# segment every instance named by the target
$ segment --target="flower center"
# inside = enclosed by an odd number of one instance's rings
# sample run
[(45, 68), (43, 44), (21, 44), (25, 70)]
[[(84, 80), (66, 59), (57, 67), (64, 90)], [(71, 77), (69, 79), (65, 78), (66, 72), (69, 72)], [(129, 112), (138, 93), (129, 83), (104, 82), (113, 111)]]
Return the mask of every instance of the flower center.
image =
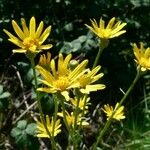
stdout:
[(35, 51), (39, 45), (39, 44), (37, 39), (30, 38), (32, 37), (28, 37), (23, 40), (23, 45), (26, 47), (24, 48), (32, 51)]
[(104, 38), (108, 38), (109, 37), (111, 33), (111, 29), (103, 29), (102, 32)]
[(67, 89), (69, 85), (69, 81), (67, 77), (59, 77), (54, 83), (55, 88), (56, 87), (61, 91), (63, 91)]

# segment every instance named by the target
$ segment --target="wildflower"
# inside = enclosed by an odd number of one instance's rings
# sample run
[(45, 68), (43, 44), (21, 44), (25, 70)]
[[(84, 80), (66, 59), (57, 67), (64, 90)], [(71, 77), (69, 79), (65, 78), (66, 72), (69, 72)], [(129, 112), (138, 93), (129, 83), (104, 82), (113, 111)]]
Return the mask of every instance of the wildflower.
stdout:
[(88, 70), (86, 74), (82, 75), (78, 80), (80, 85), (80, 91), (83, 93), (88, 94), (93, 91), (101, 90), (105, 88), (105, 85), (103, 84), (91, 84), (93, 83), (101, 78), (104, 74), (102, 73), (97, 74), (97, 73), (100, 69), (102, 67), (98, 66), (96, 67), (92, 70)]
[(147, 69), (150, 70), (150, 47), (149, 47), (145, 49), (144, 47), (144, 43), (141, 42), (140, 44), (140, 48), (139, 49), (135, 43), (133, 44), (133, 48), (134, 54), (136, 58), (136, 60), (135, 60), (137, 64), (139, 64), (141, 68), (141, 71), (146, 71)]
[(47, 70), (51, 69), (50, 68), (51, 57), (51, 53), (47, 52), (47, 56), (46, 54), (42, 54), (40, 57), (38, 65), (39, 65)]
[[(88, 106), (90, 103), (89, 102), (90, 98), (88, 96), (88, 99), (85, 95), (83, 98), (82, 96), (79, 100), (75, 97), (74, 99), (71, 99), (71, 102), (74, 107), (77, 107), (78, 104), (78, 108), (81, 110), (85, 109), (87, 113), (88, 107)], [(79, 102), (78, 103), (78, 101), (79, 101)], [(84, 107), (85, 107), (85, 108), (84, 109)]]
[[(74, 127), (75, 121), (75, 116), (73, 112), (72, 112), (69, 114), (66, 110), (66, 115), (65, 113), (66, 117), (67, 123), (70, 127)], [(86, 120), (81, 117), (81, 114), (78, 114), (77, 119), (77, 125), (80, 125), (80, 122), (82, 126), (88, 126), (89, 124)], [(64, 117), (63, 112), (59, 113), (58, 112), (58, 116), (62, 117), (63, 118)]]
[[(124, 114), (123, 110), (124, 112), (124, 106), (121, 106), (118, 108), (119, 103), (116, 104), (114, 110), (112, 106), (109, 106), (109, 104), (103, 106), (105, 107), (101, 109), (105, 112), (103, 113), (106, 113), (107, 117), (107, 120), (111, 117), (113, 113), (114, 113), (113, 117), (112, 118), (117, 120), (120, 121), (120, 120), (125, 118)], [(115, 111), (115, 114), (114, 112)]]
[[(49, 136), (45, 128), (43, 123), (39, 121), (36, 121), (37, 127), (37, 137), (44, 138), (42, 137), (49, 138)], [(49, 132), (52, 137), (52, 135), (54, 123), (53, 116), (50, 122), (50, 119), (48, 115), (46, 115), (46, 125)], [(58, 135), (56, 134), (59, 134), (61, 131), (60, 126), (61, 128), (60, 119), (58, 119), (57, 121), (56, 119), (54, 130), (54, 137)]]
[(59, 92), (66, 97), (68, 97), (68, 90), (74, 88), (76, 88), (80, 86), (77, 79), (81, 77), (85, 71), (85, 66), (86, 66), (88, 61), (86, 60), (85, 60), (82, 62), (72, 70), (70, 70), (69, 65), (69, 63), (71, 59), (72, 55), (70, 54), (64, 59), (62, 54), (59, 54), (57, 70), (56, 67), (54, 59), (52, 59), (50, 64), (51, 66), (51, 70), (49, 71), (38, 65), (37, 67), (36, 67), (44, 79), (40, 80), (48, 87), (42, 87), (37, 89), (38, 91), (42, 91), (48, 93), (54, 93)]
[(99, 22), (99, 26), (97, 23), (95, 19), (91, 20), (90, 20), (92, 24), (92, 26), (90, 26), (86, 24), (86, 26), (100, 38), (103, 39), (109, 39), (120, 36), (122, 34), (126, 32), (126, 30), (122, 30), (122, 28), (127, 24), (125, 23), (121, 23), (119, 20), (116, 24), (115, 21), (115, 17), (113, 17), (108, 23), (108, 24), (105, 28), (105, 21), (101, 18)]
[(13, 20), (12, 21), (12, 25), (15, 32), (18, 37), (17, 37), (13, 35), (8, 31), (4, 29), (3, 31), (9, 36), (9, 38), (8, 40), (19, 47), (18, 49), (14, 49), (13, 52), (14, 53), (18, 53), (33, 54), (31, 55), (39, 53), (40, 51), (50, 49), (52, 46), (52, 44), (42, 45), (45, 41), (49, 35), (51, 31), (51, 26), (49, 26), (43, 31), (44, 24), (42, 20), (36, 30), (36, 22), (35, 17), (33, 17), (30, 19), (29, 28), (27, 27), (25, 19), (21, 18), (21, 21), (22, 29), (19, 27), (17, 23)]

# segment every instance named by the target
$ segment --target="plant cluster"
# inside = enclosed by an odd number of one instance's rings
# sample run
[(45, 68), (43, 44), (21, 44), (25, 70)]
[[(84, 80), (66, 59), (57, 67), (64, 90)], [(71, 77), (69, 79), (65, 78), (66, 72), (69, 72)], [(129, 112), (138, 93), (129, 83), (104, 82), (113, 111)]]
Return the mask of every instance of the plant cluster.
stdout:
[[(24, 120), (18, 122), (17, 127), (12, 129), (11, 135), (16, 138), (16, 141), (20, 142), (20, 138), (31, 138), (32, 135), (41, 138), (48, 138), (50, 141), (50, 145), (51, 149), (63, 149), (57, 137), (60, 134), (64, 132), (67, 140), (65, 149), (83, 149), (88, 147), (84, 142), (84, 133), (91, 125), (88, 118), (89, 114), (89, 109), (92, 104), (92, 100), (91, 93), (95, 92), (99, 93), (107, 87), (104, 83), (103, 85), (101, 79), (105, 73), (99, 72), (101, 67), (98, 63), (101, 55), (108, 46), (112, 38), (115, 38), (125, 33), (127, 31), (123, 28), (128, 24), (117, 21), (114, 16), (107, 24), (101, 17), (98, 24), (95, 19), (91, 20), (92, 25), (84, 25), (94, 33), (97, 37), (99, 49), (94, 62), (91, 62), (92, 68), (88, 67), (88, 59), (74, 59), (71, 53), (66, 56), (60, 52), (57, 57), (53, 57), (52, 43), (44, 45), (44, 43), (50, 34), (51, 30), (51, 26), (48, 26), (44, 31), (44, 23), (42, 20), (38, 26), (37, 25), (35, 17), (30, 17), (29, 28), (24, 18), (21, 18), (21, 28), (16, 21), (12, 20), (12, 25), (16, 35), (11, 34), (7, 29), (2, 30), (7, 34), (9, 38), (8, 40), (18, 47), (17, 49), (13, 49), (13, 53), (24, 53), (30, 62), (32, 67), (33, 81), (35, 95), (34, 96), (35, 101), (34, 105), (37, 104), (39, 111), (38, 115), (34, 115), (34, 111), (32, 113), (36, 122), (29, 124)], [(150, 48), (145, 48), (143, 43), (141, 42), (139, 47), (135, 42), (132, 46), (135, 57), (135, 61), (137, 65), (137, 73), (133, 81), (126, 92), (124, 94), (120, 101), (117, 102), (114, 108), (108, 104), (106, 104), (100, 108), (106, 115), (107, 119), (102, 128), (101, 126), (96, 130), (97, 134), (94, 142), (90, 144), (90, 149), (93, 150), (100, 149), (103, 139), (108, 129), (112, 123), (126, 118), (124, 112), (124, 106), (122, 105), (134, 87), (140, 76), (148, 70), (150, 70)], [(44, 106), (41, 98), (45, 96), (50, 97), (53, 102), (53, 107), (54, 111), (50, 114), (45, 115), (44, 110)], [(3, 92), (3, 87), (1, 91), (3, 99), (10, 96), (8, 92)], [(40, 57), (37, 65), (35, 62), (37, 55)], [(0, 125), (0, 130), (2, 127), (3, 118), (1, 116)], [(43, 51), (51, 49), (47, 53), (41, 54)], [(4, 105), (3, 101), (0, 105)]]

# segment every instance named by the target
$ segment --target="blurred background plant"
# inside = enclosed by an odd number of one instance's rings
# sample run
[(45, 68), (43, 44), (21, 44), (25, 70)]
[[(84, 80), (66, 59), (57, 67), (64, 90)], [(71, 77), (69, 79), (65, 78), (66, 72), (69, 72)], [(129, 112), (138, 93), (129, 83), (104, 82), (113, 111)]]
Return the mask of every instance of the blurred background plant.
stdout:
[[(133, 79), (136, 73), (136, 67), (133, 58), (134, 58), (131, 43), (143, 41), (149, 47), (150, 35), (149, 29), (150, 25), (150, 0), (111, 0), (107, 1), (103, 0), (82, 0), (78, 1), (64, 0), (44, 0), (40, 1), (34, 0), (28, 0), (24, 1), (20, 0), (0, 0), (0, 12), (1, 16), (0, 21), (0, 31), (4, 28), (13, 33), (10, 23), (13, 18), (19, 23), (21, 16), (28, 20), (33, 16), (37, 17), (37, 22), (44, 21), (45, 26), (52, 25), (52, 31), (51, 35), (47, 40), (55, 46), (50, 50), (53, 56), (57, 56), (58, 52), (62, 52), (66, 54), (73, 53), (74, 58), (80, 58), (81, 60), (84, 58), (88, 58), (91, 66), (94, 61), (98, 48), (98, 42), (94, 35), (88, 30), (84, 24), (90, 24), (90, 19), (94, 18), (98, 21), (100, 17), (103, 17), (106, 21), (115, 16), (118, 20), (128, 23), (126, 27), (127, 33), (117, 38), (111, 40), (109, 45), (103, 53), (99, 62), (105, 75), (103, 81), (107, 88), (101, 92), (101, 96), (96, 93), (91, 93), (91, 98), (92, 104), (90, 108), (91, 116), (88, 117), (92, 124), (91, 128), (87, 129), (84, 143), (86, 144), (85, 149), (95, 140), (96, 131), (98, 127), (104, 124), (105, 118), (101, 113), (100, 107), (104, 104), (108, 103), (113, 105), (121, 98)], [(34, 137), (33, 134), (28, 136), (28, 131), (32, 125), (31, 123), (34, 118), (35, 113), (37, 110), (34, 99), (35, 95), (32, 88), (33, 82), (33, 75), (30, 64), (23, 54), (21, 57), (19, 54), (12, 55), (12, 50), (15, 46), (8, 42), (5, 34), (1, 32), (0, 39), (0, 71), (1, 75), (0, 98), (0, 149), (19, 149), (21, 143), (24, 149), (29, 149), (32, 144), (29, 139)], [(102, 142), (103, 149), (138, 149), (150, 149), (150, 91), (150, 75), (148, 73), (143, 75), (126, 101), (125, 106), (126, 110), (126, 118), (121, 125), (119, 123), (111, 126), (109, 131)], [(44, 108), (46, 114), (51, 114), (53, 111), (53, 101), (51, 97), (41, 95)], [(47, 140), (36, 140), (35, 145), (37, 146), (35, 149), (46, 147)], [(61, 133), (58, 137), (58, 141), (61, 143), (64, 138)], [(36, 60), (38, 61), (39, 57), (37, 56)], [(20, 134), (21, 129), (24, 131)]]

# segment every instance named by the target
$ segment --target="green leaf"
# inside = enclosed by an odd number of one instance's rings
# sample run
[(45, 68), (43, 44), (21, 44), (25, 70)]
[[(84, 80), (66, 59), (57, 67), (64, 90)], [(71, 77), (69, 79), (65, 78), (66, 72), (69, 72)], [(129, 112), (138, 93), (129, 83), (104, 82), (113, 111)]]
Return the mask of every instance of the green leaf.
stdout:
[(53, 114), (54, 110), (54, 102), (53, 97), (47, 94), (45, 95), (42, 97), (41, 96), (41, 101), (42, 109), (44, 114)]
[(21, 129), (20, 131), (20, 129), (16, 127), (17, 128), (13, 128), (11, 131), (11, 136), (15, 138), (16, 138), (21, 135), (22, 131)]
[(73, 24), (71, 23), (69, 23), (65, 25), (64, 28), (66, 31), (72, 31), (73, 29)]
[(83, 35), (79, 37), (78, 40), (82, 43), (86, 41), (87, 40), (87, 36)]
[(27, 125), (26, 132), (27, 134), (35, 136), (36, 135), (36, 131), (37, 125), (35, 123), (31, 123)]
[(0, 99), (8, 98), (10, 95), (10, 93), (9, 92), (5, 92), (0, 95)]
[(26, 120), (22, 120), (17, 123), (17, 128), (22, 129), (22, 130), (26, 128), (27, 124), (27, 121)]
[(25, 131), (21, 131), (23, 132), (16, 138), (16, 142), (21, 145), (27, 145), (28, 141), (28, 137)]

